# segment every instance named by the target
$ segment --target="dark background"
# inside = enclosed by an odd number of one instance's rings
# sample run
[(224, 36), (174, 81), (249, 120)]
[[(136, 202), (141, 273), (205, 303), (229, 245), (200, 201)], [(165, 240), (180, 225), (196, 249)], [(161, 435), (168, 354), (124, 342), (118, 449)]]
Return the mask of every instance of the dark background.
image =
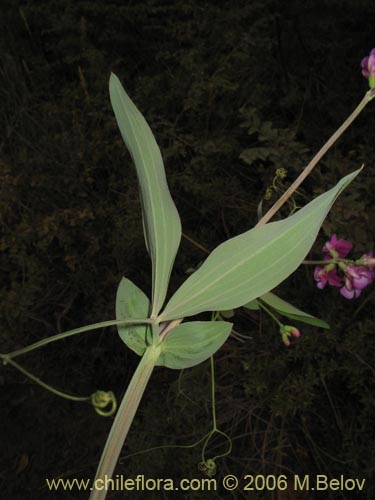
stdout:
[[(375, 7), (372, 1), (206, 1), (93, 1), (45, 0), (22, 2), (1, 0), (0, 76), (1, 330), (0, 352), (9, 352), (61, 331), (113, 318), (116, 289), (123, 274), (149, 294), (150, 264), (144, 245), (135, 170), (119, 134), (108, 96), (109, 73), (114, 71), (151, 126), (164, 156), (169, 185), (182, 219), (184, 233), (209, 249), (256, 224), (256, 209), (280, 166), (288, 170), (287, 186), (359, 102), (368, 86), (360, 71), (360, 61), (374, 46)], [(234, 328), (249, 338), (242, 342), (231, 337), (215, 357), (218, 427), (232, 438), (233, 450), (225, 459), (217, 459), (217, 480), (228, 474), (323, 474), (366, 479), (365, 493), (330, 491), (304, 497), (297, 492), (190, 493), (187, 498), (250, 498), (254, 499), (319, 498), (375, 498), (375, 461), (374, 440), (375, 386), (374, 288), (369, 287), (358, 300), (347, 301), (334, 289), (317, 290), (312, 277), (312, 267), (302, 267), (278, 288), (279, 295), (331, 324), (329, 332), (301, 324), (302, 338), (286, 349), (274, 323), (262, 314), (237, 311)], [(89, 405), (62, 400), (39, 387), (9, 366), (0, 368), (0, 498), (13, 499), (88, 498), (87, 492), (47, 492), (44, 477), (93, 477), (112, 419), (99, 417)], [(364, 163), (366, 168), (334, 206), (309, 257), (319, 258), (322, 245), (332, 233), (355, 242), (354, 257), (374, 248), (374, 106), (372, 102), (304, 184), (295, 200), (300, 206)], [(156, 368), (121, 456), (158, 446), (193, 444), (212, 428), (209, 362), (183, 372)], [(98, 389), (113, 390), (120, 400), (139, 359), (124, 347), (114, 328), (85, 334), (39, 349), (16, 360), (45, 382), (77, 395), (89, 395)], [(130, 477), (205, 477), (198, 469), (202, 447), (163, 448), (124, 459), (115, 472)], [(183, 237), (171, 282), (170, 294), (206, 254)], [(225, 451), (227, 442), (217, 437), (207, 449), (206, 459)], [(138, 498), (137, 492), (108, 494), (108, 498)], [(146, 498), (169, 498), (170, 493), (148, 493)]]

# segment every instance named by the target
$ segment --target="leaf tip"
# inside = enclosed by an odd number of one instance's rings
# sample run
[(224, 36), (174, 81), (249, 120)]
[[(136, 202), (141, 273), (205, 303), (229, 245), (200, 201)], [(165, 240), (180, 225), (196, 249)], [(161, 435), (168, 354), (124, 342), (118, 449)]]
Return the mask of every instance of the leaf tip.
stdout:
[(110, 92), (112, 88), (113, 90), (115, 86), (121, 85), (119, 78), (112, 72), (110, 73), (109, 84), (109, 85)]
[(327, 323), (322, 320), (320, 320), (321, 324), (320, 323), (320, 327), (324, 329), (329, 329), (327, 330), (331, 329), (331, 326)]

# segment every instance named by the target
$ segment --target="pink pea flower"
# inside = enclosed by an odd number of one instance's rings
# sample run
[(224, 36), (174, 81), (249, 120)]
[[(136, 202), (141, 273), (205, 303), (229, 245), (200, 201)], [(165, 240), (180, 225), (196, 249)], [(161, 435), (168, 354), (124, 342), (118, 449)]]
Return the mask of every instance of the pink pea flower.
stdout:
[[(318, 288), (323, 289), (327, 284), (333, 286), (339, 287), (341, 295), (348, 299), (351, 299), (359, 297), (363, 289), (375, 281), (375, 259), (372, 251), (362, 255), (362, 257), (356, 261), (346, 258), (352, 248), (352, 244), (348, 241), (343, 239), (337, 239), (336, 234), (333, 234), (323, 247), (324, 259), (327, 263), (324, 267), (315, 266), (314, 277)], [(369, 57), (372, 57), (373, 63), (371, 61), (367, 64), (373, 64), (374, 74), (374, 88), (375, 86), (375, 49), (373, 49)]]
[(375, 77), (375, 48), (373, 49), (372, 49), (369, 56), (364, 57), (361, 61), (362, 74), (365, 78), (369, 78), (371, 76)]
[(345, 258), (351, 250), (353, 245), (349, 241), (342, 239), (337, 239), (336, 234), (333, 234), (330, 240), (325, 243), (322, 250), (326, 254), (325, 259), (329, 259), (333, 257)]
[(336, 269), (331, 270), (327, 270), (327, 268), (322, 268), (317, 266), (314, 271), (314, 278), (317, 282), (317, 287), (321, 289), (325, 287), (327, 283), (332, 286), (341, 287), (343, 284), (343, 280), (337, 273)]
[(371, 270), (361, 266), (352, 266), (346, 265), (344, 271), (346, 278), (351, 280), (354, 287), (361, 290), (370, 284), (371, 284), (374, 278), (374, 274)]
[(374, 271), (365, 267), (361, 266), (354, 266), (346, 265), (344, 269), (345, 277), (345, 282), (344, 286), (340, 290), (340, 292), (346, 299), (358, 298), (364, 288), (373, 282), (375, 275)]
[(348, 299), (358, 298), (360, 295), (362, 290), (354, 288), (354, 287), (350, 279), (345, 278), (345, 284), (340, 290), (341, 295)]

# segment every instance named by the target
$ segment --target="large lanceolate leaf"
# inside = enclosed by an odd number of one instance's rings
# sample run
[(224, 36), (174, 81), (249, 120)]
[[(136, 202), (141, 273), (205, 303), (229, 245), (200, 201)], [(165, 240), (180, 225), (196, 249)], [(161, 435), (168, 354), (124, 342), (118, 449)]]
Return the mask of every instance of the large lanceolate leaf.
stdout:
[(273, 308), (278, 313), (291, 319), (316, 326), (322, 328), (328, 329), (330, 328), (328, 324), (322, 320), (300, 310), (271, 292), (269, 292), (258, 298), (269, 306)]
[(360, 169), (343, 178), (335, 187), (318, 197), (287, 219), (256, 227), (219, 245), (208, 257), (201, 267), (187, 279), (172, 297), (159, 317), (160, 321), (175, 319), (194, 315), (203, 311), (225, 310), (239, 307), (271, 290), (290, 275), (300, 264), (313, 244), (323, 221), (336, 198), (358, 174)]
[(221, 347), (228, 337), (232, 328), (232, 324), (224, 321), (198, 321), (196, 322), (190, 322), (179, 325), (171, 330), (161, 345), (161, 352), (156, 365), (163, 366), (174, 369), (179, 369), (188, 368), (196, 365), (207, 359), (217, 351)]
[[(116, 319), (121, 320), (125, 320), (131, 318), (148, 318), (150, 314), (150, 302), (146, 295), (136, 285), (126, 278), (122, 278), (117, 290), (116, 301)], [(147, 347), (147, 340), (146, 335), (151, 335), (150, 329), (149, 325), (136, 324), (132, 325), (117, 325), (119, 335), (125, 344), (139, 356), (143, 355)]]
[(156, 316), (164, 303), (171, 271), (181, 237), (181, 223), (177, 210), (169, 192), (161, 153), (150, 128), (142, 115), (126, 93), (117, 77), (111, 73), (109, 86), (111, 103), (124, 141), (134, 161), (138, 177), (142, 207), (142, 214), (146, 245), (152, 261), (153, 282), (152, 289), (152, 316)]

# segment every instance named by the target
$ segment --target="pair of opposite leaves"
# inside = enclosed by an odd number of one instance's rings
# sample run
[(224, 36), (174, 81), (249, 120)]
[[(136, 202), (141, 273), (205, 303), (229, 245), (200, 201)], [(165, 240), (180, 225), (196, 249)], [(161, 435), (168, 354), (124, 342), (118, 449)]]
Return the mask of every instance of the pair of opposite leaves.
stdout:
[[(344, 177), (333, 188), (319, 196), (291, 216), (283, 220), (256, 227), (224, 242), (213, 251), (199, 268), (180, 286), (160, 314), (167, 292), (170, 275), (181, 237), (181, 222), (168, 188), (162, 157), (152, 132), (144, 118), (126, 93), (117, 77), (112, 73), (110, 80), (110, 98), (121, 134), (135, 164), (139, 184), (145, 242), (152, 261), (152, 299), (151, 303), (142, 291), (130, 281), (124, 278), (119, 285), (116, 302), (116, 318), (121, 319), (154, 317), (159, 323), (187, 317), (206, 311), (223, 311), (250, 304), (260, 297), (273, 308), (286, 315), (324, 327), (329, 325), (297, 309), (269, 292), (296, 270), (309, 251), (330, 208), (339, 195), (359, 173), (360, 169)], [(177, 369), (193, 366), (206, 359), (220, 348), (230, 333), (233, 324), (223, 321), (181, 323), (168, 333), (162, 343), (162, 350), (157, 364)], [(147, 348), (147, 325), (118, 326), (119, 335), (129, 348), (141, 356)]]

